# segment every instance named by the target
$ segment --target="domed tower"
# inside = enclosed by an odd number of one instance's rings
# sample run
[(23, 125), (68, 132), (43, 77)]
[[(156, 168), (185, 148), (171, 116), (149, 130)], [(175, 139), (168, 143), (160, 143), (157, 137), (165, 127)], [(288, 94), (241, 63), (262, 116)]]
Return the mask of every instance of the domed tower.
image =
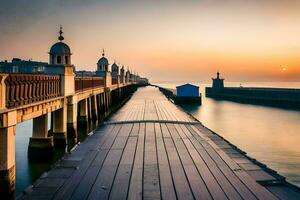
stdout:
[(130, 82), (130, 72), (129, 68), (128, 68), (125, 75), (126, 82)]
[(60, 27), (59, 36), (58, 38), (59, 42), (55, 43), (51, 48), (49, 53), (50, 57), (49, 62), (51, 65), (71, 65), (71, 51), (69, 46), (63, 42), (64, 38), (62, 35), (63, 34), (62, 27), (61, 25)]
[(120, 79), (121, 83), (124, 83), (125, 81), (125, 70), (123, 65), (122, 68), (120, 70)]
[(103, 49), (102, 57), (98, 60), (97, 67), (97, 72), (107, 72), (108, 70), (109, 63), (107, 58), (105, 57), (105, 53)]
[(119, 66), (114, 62), (111, 67), (112, 73), (112, 74), (115, 78), (118, 74), (119, 76)]

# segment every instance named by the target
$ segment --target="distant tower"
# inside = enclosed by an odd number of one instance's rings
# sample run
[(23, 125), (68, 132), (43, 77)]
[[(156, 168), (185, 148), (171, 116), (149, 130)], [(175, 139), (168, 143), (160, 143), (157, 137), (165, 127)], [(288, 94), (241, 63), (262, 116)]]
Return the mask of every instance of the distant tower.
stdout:
[(117, 62), (114, 62), (111, 67), (112, 75), (113, 77), (117, 77), (115, 76), (119, 75), (119, 70), (120, 72), (119, 67), (116, 63)]
[(49, 63), (53, 65), (71, 65), (71, 51), (69, 46), (63, 42), (64, 38), (62, 35), (63, 34), (62, 27), (61, 25), (60, 27), (59, 36), (58, 38), (59, 42), (55, 43), (51, 48), (49, 53), (50, 57), (49, 59)]
[(125, 78), (126, 82), (130, 82), (130, 73), (129, 66), (125, 74)]
[(120, 74), (121, 76), (125, 76), (125, 70), (123, 65), (122, 68), (120, 70)]
[(103, 48), (102, 56), (99, 60), (97, 64), (97, 74), (100, 75), (106, 73), (104, 72), (108, 72), (108, 68), (109, 64), (108, 60), (105, 56), (105, 53)]
[(124, 83), (125, 81), (125, 70), (123, 65), (122, 68), (120, 70), (120, 79), (121, 83)]
[(220, 90), (224, 88), (224, 79), (222, 79), (220, 78), (220, 74), (221, 73), (217, 72), (217, 77), (212, 79), (213, 81), (212, 88), (216, 90)]

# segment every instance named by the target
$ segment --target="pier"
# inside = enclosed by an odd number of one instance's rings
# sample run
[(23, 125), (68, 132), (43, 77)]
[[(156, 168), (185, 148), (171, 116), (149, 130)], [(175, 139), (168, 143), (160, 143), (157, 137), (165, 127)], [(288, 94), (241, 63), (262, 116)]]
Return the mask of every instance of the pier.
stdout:
[(212, 79), (213, 83), (212, 82), (212, 87), (205, 87), (205, 96), (219, 100), (226, 100), (247, 103), (262, 105), (273, 106), (277, 107), (295, 109), (300, 110), (300, 89), (286, 88), (280, 88), (248, 87), (224, 87), (224, 79), (221, 79), (218, 71), (217, 77)]
[[(115, 63), (111, 65), (111, 69), (109, 69), (109, 63), (103, 50), (102, 57), (97, 61), (97, 71), (75, 71), (76, 67), (71, 62), (71, 57), (72, 53), (70, 48), (64, 41), (62, 27), (60, 27), (58, 41), (51, 46), (49, 53), (49, 63), (44, 62), (26, 61), (16, 58), (12, 59), (12, 62), (0, 62), (0, 163), (0, 193), (4, 198), (14, 199), (16, 166), (15, 156), (15, 145), (16, 125), (28, 120), (33, 120), (32, 138), (30, 136), (28, 147), (28, 155), (29, 159), (38, 159), (41, 161), (50, 158), (55, 150), (59, 148), (64, 149), (67, 144), (67, 138), (70, 138), (77, 143), (77, 127), (85, 127), (92, 122), (101, 122), (112, 113), (112, 111), (126, 101), (139, 86), (148, 85), (148, 80), (130, 72), (128, 68), (126, 72), (123, 65), (122, 69)], [(51, 116), (51, 126), (48, 132), (48, 117)]]
[(89, 137), (54, 165), (52, 169), (44, 174), (31, 186), (26, 189), (21, 199), (173, 199), (277, 199), (300, 199), (299, 188), (286, 182), (284, 178), (265, 165), (247, 156), (246, 153), (236, 147), (217, 134), (207, 128), (167, 99), (156, 87), (144, 87), (138, 89), (127, 103), (100, 127), (91, 133)]
[[(54, 66), (65, 73), (57, 75), (37, 74), (0, 74), (0, 141), (0, 182), (1, 184), (0, 193), (9, 196), (13, 194), (15, 186), (15, 143), (16, 125), (27, 120), (33, 120), (33, 131), (28, 146), (28, 156), (31, 158), (47, 158), (51, 156), (55, 147), (64, 148), (67, 143), (67, 137), (77, 138), (77, 125), (84, 126), (91, 121), (101, 121), (111, 113), (111, 109), (121, 103), (133, 93), (139, 85), (144, 84), (137, 77), (129, 73), (125, 76), (118, 75), (114, 78), (110, 76), (110, 72), (106, 72), (105, 76), (93, 77), (79, 77), (74, 75), (73, 66), (63, 65), (64, 66)], [(51, 114), (51, 135), (48, 134), (48, 114)]]

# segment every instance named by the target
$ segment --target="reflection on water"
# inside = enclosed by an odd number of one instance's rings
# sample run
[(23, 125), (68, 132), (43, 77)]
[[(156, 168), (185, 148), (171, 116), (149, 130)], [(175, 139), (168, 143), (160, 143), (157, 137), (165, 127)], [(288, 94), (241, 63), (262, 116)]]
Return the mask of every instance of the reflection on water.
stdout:
[[(65, 152), (70, 151), (76, 143), (76, 139), (75, 141), (74, 138), (68, 137), (68, 141), (66, 149), (55, 149), (53, 157), (51, 160), (28, 160), (27, 156), (29, 139), (32, 135), (32, 120), (30, 120), (17, 125), (16, 132), (16, 196), (20, 195), (24, 189), (34, 182), (38, 178), (45, 172), (49, 170), (52, 164), (53, 164), (65, 154)], [(82, 126), (78, 127), (77, 134), (78, 137), (77, 142), (81, 142), (87, 137), (87, 133), (94, 129), (98, 126), (98, 123), (91, 123), (86, 126)], [(51, 115), (49, 113), (48, 120), (48, 129), (50, 129), (50, 119)]]
[[(205, 125), (219, 134), (246, 152), (251, 156), (264, 163), (286, 177), (291, 182), (300, 186), (300, 148), (299, 144), (300, 140), (300, 111), (284, 110), (284, 109), (261, 106), (257, 105), (243, 104), (227, 101), (217, 101), (209, 98), (205, 98), (204, 91), (206, 84), (200, 84), (202, 95), (202, 106), (185, 105), (183, 108), (194, 116)], [(243, 86), (260, 86), (287, 87), (300, 88), (300, 83), (252, 83), (250, 84), (243, 84)], [(165, 87), (174, 88), (179, 84), (158, 84)], [(240, 84), (230, 84), (237, 86)]]

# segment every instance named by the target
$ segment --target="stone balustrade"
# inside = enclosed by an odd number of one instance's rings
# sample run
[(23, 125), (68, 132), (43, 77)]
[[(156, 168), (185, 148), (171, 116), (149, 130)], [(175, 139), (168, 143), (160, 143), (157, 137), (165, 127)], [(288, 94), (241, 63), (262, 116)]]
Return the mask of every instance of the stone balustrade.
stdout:
[(77, 92), (93, 88), (100, 87), (104, 87), (104, 78), (102, 77), (75, 77), (75, 92)]
[(44, 75), (38, 74), (40, 75), (34, 74), (15, 74), (5, 75), (5, 74), (0, 76), (3, 81), (5, 85), (4, 89), (5, 89), (5, 108), (11, 108), (41, 101), (61, 96), (61, 79), (60, 75)]

